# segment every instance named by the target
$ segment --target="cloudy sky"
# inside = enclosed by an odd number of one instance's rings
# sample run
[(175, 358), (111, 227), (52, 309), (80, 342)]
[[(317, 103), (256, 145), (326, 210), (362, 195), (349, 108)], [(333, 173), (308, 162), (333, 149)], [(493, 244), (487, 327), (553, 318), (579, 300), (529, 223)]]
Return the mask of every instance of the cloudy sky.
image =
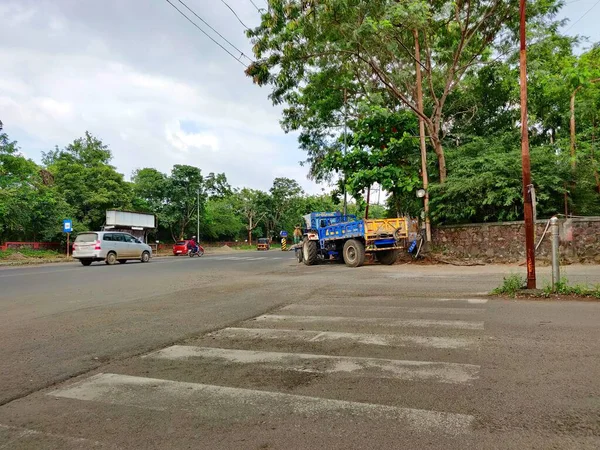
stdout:
[[(113, 150), (115, 166), (128, 177), (135, 168), (154, 167), (167, 173), (173, 164), (193, 164), (206, 172), (225, 172), (233, 185), (267, 189), (276, 175), (296, 178), (310, 194), (320, 192), (322, 188), (306, 179), (306, 170), (297, 163), (305, 157), (297, 147), (295, 135), (284, 135), (279, 126), (280, 111), (267, 100), (268, 90), (257, 87), (244, 75), (242, 66), (188, 22), (164, 0), (0, 0), (0, 117), (9, 136), (17, 140), (26, 155), (39, 161), (41, 152), (65, 145), (88, 130), (103, 140)], [(252, 54), (243, 32), (244, 28), (221, 0), (185, 0), (187, 5), (247, 55)], [(574, 22), (583, 16), (567, 33), (587, 35), (594, 41), (600, 41), (600, 28), (595, 24), (600, 16), (600, 4), (584, 15), (599, 0), (568, 0), (561, 16)], [(259, 15), (252, 3), (264, 8), (265, 0), (227, 0), (247, 27), (258, 25)], [(177, 0), (172, 0), (174, 4), (185, 10)]]

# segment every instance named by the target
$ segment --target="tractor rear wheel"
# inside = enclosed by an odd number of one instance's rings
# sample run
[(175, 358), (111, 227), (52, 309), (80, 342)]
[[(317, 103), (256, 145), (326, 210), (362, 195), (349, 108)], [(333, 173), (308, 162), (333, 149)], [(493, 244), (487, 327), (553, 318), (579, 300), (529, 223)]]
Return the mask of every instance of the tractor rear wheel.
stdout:
[(386, 265), (392, 265), (397, 261), (398, 255), (398, 251), (396, 250), (387, 250), (383, 251), (375, 252), (376, 258), (381, 264)]
[(343, 252), (343, 256), (345, 264), (350, 267), (358, 267), (363, 265), (365, 260), (365, 251), (363, 243), (355, 239), (349, 239), (344, 245)]
[(303, 261), (305, 265), (313, 265), (317, 263), (318, 256), (317, 241), (305, 240), (303, 244), (302, 251), (303, 255), (302, 256)]

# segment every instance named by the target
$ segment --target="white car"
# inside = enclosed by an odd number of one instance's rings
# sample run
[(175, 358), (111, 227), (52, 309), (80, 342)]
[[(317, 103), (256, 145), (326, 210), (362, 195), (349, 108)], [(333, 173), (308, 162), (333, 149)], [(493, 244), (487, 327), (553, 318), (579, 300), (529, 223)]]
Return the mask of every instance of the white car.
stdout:
[(73, 257), (79, 260), (83, 266), (88, 266), (95, 261), (105, 261), (107, 265), (112, 265), (118, 262), (123, 264), (130, 260), (138, 260), (144, 263), (149, 262), (152, 256), (152, 249), (148, 245), (143, 243), (132, 235), (122, 232), (102, 231), (100, 232), (90, 232), (80, 233), (75, 240), (73, 247)]

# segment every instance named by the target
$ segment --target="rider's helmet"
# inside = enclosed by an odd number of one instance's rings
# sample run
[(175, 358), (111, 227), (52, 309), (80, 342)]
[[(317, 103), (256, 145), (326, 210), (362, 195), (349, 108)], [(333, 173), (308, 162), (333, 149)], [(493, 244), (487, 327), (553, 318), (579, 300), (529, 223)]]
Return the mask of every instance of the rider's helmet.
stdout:
[(192, 236), (192, 239), (195, 240), (196, 240), (196, 236)]

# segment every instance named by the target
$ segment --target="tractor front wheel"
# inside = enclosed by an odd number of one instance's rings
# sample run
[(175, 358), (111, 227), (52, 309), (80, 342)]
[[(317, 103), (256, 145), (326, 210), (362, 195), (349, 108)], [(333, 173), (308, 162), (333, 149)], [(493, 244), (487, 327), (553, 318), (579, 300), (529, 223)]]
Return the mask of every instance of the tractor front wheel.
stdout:
[(349, 267), (358, 267), (363, 265), (365, 260), (365, 249), (363, 243), (355, 239), (350, 239), (344, 244), (343, 251), (343, 256), (345, 264)]

